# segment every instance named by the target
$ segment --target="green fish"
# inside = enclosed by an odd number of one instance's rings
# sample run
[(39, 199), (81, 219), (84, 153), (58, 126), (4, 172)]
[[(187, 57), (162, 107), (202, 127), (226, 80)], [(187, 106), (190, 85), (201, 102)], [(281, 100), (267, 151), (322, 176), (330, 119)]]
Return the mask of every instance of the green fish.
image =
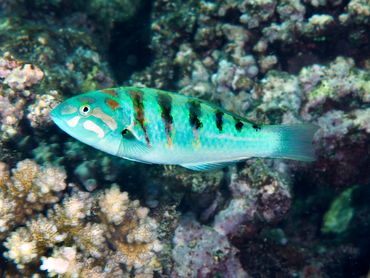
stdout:
[(100, 90), (84, 94), (68, 99), (57, 106), (50, 115), (55, 124), (71, 136), (84, 143), (107, 153), (130, 160), (150, 164), (180, 165), (191, 170), (202, 171), (209, 171), (219, 169), (234, 163), (244, 161), (253, 157), (283, 158), (304, 161), (314, 161), (315, 157), (311, 146), (311, 142), (315, 133), (319, 129), (318, 125), (308, 124), (280, 125), (259, 125), (251, 122), (246, 119), (201, 100), (156, 89), (131, 87), (124, 87)]

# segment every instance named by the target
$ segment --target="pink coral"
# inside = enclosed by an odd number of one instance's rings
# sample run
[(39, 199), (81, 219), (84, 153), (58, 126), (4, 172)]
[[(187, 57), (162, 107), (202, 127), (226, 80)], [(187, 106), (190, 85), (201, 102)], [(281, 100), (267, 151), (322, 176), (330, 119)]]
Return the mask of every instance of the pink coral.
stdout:
[(0, 111), (1, 121), (0, 119), (1, 127), (1, 131), (3, 132), (2, 137), (6, 139), (7, 138), (11, 137), (18, 132), (15, 129), (18, 123), (23, 117), (24, 111), (23, 113), (23, 108), (25, 104), (25, 100), (23, 99), (19, 99), (16, 101), (11, 102), (7, 96), (4, 96), (6, 97), (0, 95)]
[(32, 66), (31, 64), (25, 64), (14, 69), (7, 75), (4, 81), (4, 84), (8, 84), (12, 89), (17, 91), (21, 91), (33, 85), (38, 83), (44, 76), (44, 74), (40, 68)]
[(10, 74), (12, 70), (18, 66), (18, 64), (16, 60), (10, 58), (10, 53), (8, 52), (6, 52), (0, 60), (0, 78), (5, 78)]

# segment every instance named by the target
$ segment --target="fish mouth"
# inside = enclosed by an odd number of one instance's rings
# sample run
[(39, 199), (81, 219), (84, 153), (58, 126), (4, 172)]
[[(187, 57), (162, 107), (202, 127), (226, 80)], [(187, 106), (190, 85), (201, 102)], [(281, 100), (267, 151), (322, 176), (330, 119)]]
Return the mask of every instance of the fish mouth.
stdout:
[(59, 117), (59, 116), (54, 110), (50, 112), (50, 117), (53, 122), (59, 127), (63, 129), (62, 127), (65, 125), (65, 121)]
[(58, 114), (57, 116), (54, 110), (52, 111), (51, 111), (49, 115), (50, 117), (54, 122), (58, 119), (59, 119)]

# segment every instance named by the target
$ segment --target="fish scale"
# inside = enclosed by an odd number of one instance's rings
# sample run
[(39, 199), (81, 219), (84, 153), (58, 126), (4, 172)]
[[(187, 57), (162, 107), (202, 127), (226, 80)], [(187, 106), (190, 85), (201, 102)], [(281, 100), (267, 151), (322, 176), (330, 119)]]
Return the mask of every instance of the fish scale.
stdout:
[(319, 127), (311, 124), (281, 125), (258, 125), (232, 113), (215, 106), (207, 102), (182, 95), (156, 89), (129, 87), (122, 87), (91, 92), (71, 98), (63, 102), (51, 112), (51, 117), (58, 126), (73, 137), (95, 148), (120, 157), (145, 163), (179, 165), (193, 170), (206, 171), (218, 169), (239, 161), (244, 161), (251, 157), (268, 157), (285, 158), (306, 161), (311, 161), (315, 159), (310, 144), (315, 133)]
[[(177, 164), (184, 162), (202, 162), (206, 163), (213, 155), (219, 159), (226, 159), (240, 155), (241, 152), (245, 152), (259, 148), (264, 141), (265, 147), (261, 153), (269, 151), (273, 146), (273, 144), (268, 145), (272, 135), (266, 137), (266, 133), (262, 132), (257, 133), (252, 124), (245, 122), (243, 124), (244, 128), (238, 131), (235, 126), (236, 122), (233, 116), (225, 114), (222, 117), (222, 133), (217, 126), (217, 119), (216, 114), (221, 111), (197, 100), (193, 100), (199, 104), (201, 112), (199, 120), (203, 127), (197, 129), (198, 138), (195, 140), (195, 135), (192, 127), (189, 122), (189, 108), (184, 105), (190, 99), (181, 95), (172, 95), (173, 111), (173, 145), (171, 149), (164, 132), (165, 129), (164, 124), (158, 117), (160, 107), (155, 102), (157, 92), (145, 92), (145, 102), (144, 115), (148, 115), (147, 119), (154, 119), (153, 121), (149, 120), (148, 129), (149, 136), (153, 142), (153, 150), (157, 148), (162, 154), (175, 156), (172, 163)], [(191, 142), (192, 150), (197, 152), (200, 155), (196, 158), (187, 148)], [(181, 161), (175, 158), (181, 158)]]

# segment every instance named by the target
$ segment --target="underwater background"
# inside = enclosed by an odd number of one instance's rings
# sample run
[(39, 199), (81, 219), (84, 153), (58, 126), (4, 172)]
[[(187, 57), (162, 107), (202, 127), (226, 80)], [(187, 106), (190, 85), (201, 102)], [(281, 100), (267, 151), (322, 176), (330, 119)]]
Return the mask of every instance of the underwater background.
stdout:
[[(327, 277), (370, 278), (370, 259), (370, 134), (370, 2), (366, 0), (218, 0), (214, 1), (146, 0), (0, 0), (0, 254), (0, 272), (2, 277), (239, 277), (297, 277), (308, 278)], [(182, 168), (140, 164), (108, 155), (83, 144), (64, 133), (51, 120), (48, 113), (62, 101), (82, 93), (111, 87), (128, 85), (157, 88), (207, 100), (259, 124), (315, 123), (321, 126), (312, 144), (318, 161), (308, 163), (276, 159), (254, 158), (218, 171), (203, 173)]]

